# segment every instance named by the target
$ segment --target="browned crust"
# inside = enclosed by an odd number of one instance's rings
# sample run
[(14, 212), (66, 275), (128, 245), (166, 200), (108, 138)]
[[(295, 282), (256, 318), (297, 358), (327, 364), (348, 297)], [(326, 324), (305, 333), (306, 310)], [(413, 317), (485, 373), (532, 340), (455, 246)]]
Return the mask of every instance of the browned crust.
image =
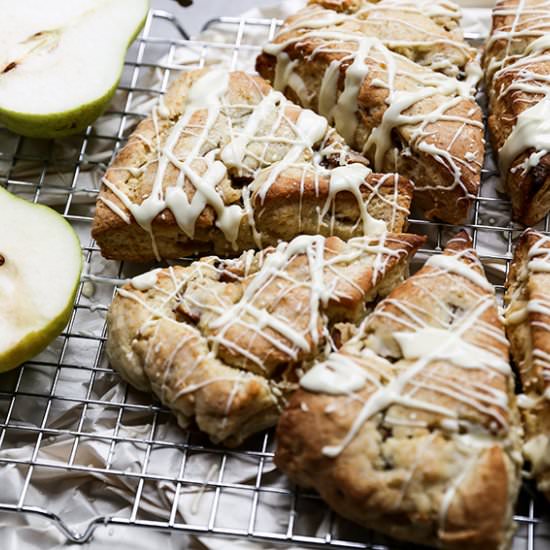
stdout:
[[(253, 205), (256, 228), (262, 236), (262, 247), (274, 245), (280, 240), (289, 240), (298, 234), (333, 234), (346, 239), (363, 234), (359, 208), (355, 197), (347, 191), (338, 192), (334, 205), (319, 224), (319, 211), (330, 197), (329, 177), (320, 177), (316, 184), (313, 174), (309, 173), (304, 177), (301, 170), (289, 167), (278, 176), (264, 200), (257, 196)], [(207, 205), (197, 220), (194, 238), (190, 238), (179, 228), (171, 211), (166, 209), (153, 220), (152, 229), (161, 259), (177, 258), (197, 253), (215, 253), (219, 255), (231, 255), (250, 248), (258, 248), (247, 219), (242, 221), (235, 249), (216, 226), (216, 215), (211, 207)], [(106, 258), (143, 262), (155, 260), (150, 234), (138, 225), (128, 210), (110, 189), (102, 185), (92, 227), (92, 235)], [(134, 202), (141, 202), (143, 194), (149, 192), (156, 172), (156, 163), (152, 162), (141, 177), (133, 177), (125, 168), (130, 167), (137, 168), (153, 158), (149, 143), (155, 140), (156, 133), (153, 121), (150, 117), (140, 123), (107, 171), (105, 178), (130, 195)], [(370, 173), (360, 191), (370, 214), (378, 218), (387, 220), (388, 230), (398, 232), (405, 230), (413, 188), (412, 182), (402, 177), (391, 177)], [(234, 71), (230, 76), (229, 100), (254, 104), (271, 89), (263, 79)], [(164, 102), (175, 119), (183, 108), (189, 88), (206, 70), (184, 73), (169, 89)], [(347, 149), (338, 135), (334, 131), (329, 138), (338, 152), (334, 159), (326, 159), (337, 167), (342, 154), (346, 163), (368, 163), (365, 158)], [(238, 182), (227, 178), (222, 184), (226, 205), (240, 202)], [(171, 166), (167, 172), (165, 187), (173, 184), (177, 170)], [(112, 203), (131, 219), (126, 223), (105, 201)], [(205, 110), (195, 113), (192, 123), (199, 124), (206, 116)], [(295, 121), (302, 110), (293, 106), (292, 111), (285, 114)], [(162, 118), (158, 123), (162, 134), (171, 124)], [(214, 136), (223, 144), (228, 136)], [(393, 213), (391, 203), (399, 204), (397, 211)], [(188, 194), (194, 191), (188, 183)]]
[[(521, 113), (543, 98), (542, 94), (528, 93), (522, 90), (507, 90), (514, 81), (526, 79), (518, 70), (511, 70), (495, 73), (494, 64), (505, 59), (507, 47), (509, 55), (520, 56), (525, 55), (526, 48), (536, 37), (526, 35), (513, 39), (508, 47), (508, 40), (504, 38), (489, 42), (484, 53), (484, 63), (486, 74), (486, 81), (489, 98), (489, 113), (488, 122), (492, 147), (496, 156), (514, 128)], [(531, 148), (523, 152), (513, 161), (504, 177), (512, 205), (512, 218), (528, 226), (536, 225), (550, 210), (550, 155), (543, 156), (536, 167), (526, 172), (521, 166), (535, 150)], [(520, 0), (499, 0), (493, 12), (491, 36), (510, 28), (515, 18), (514, 14), (499, 14), (497, 10), (505, 8), (515, 8)], [(521, 65), (521, 70), (546, 76), (550, 76), (550, 61), (540, 61)], [(528, 15), (522, 15), (515, 24), (518, 31), (528, 29), (533, 22)], [(546, 12), (546, 17), (550, 17), (550, 10), (538, 0), (524, 0), (525, 9), (536, 5)]]
[[(444, 1), (435, 0), (432, 4), (441, 4), (444, 8), (442, 11), (434, 10), (430, 13), (425, 14), (442, 28), (437, 30), (437, 34), (443, 34), (442, 30), (450, 31), (456, 29), (459, 25), (461, 14), (460, 10), (457, 5), (452, 6)], [(308, 0), (308, 4), (318, 5), (339, 12), (343, 12), (354, 13), (365, 4), (365, 0)], [(420, 5), (414, 0), (410, 0), (406, 1), (402, 0), (398, 3), (394, 3), (394, 8), (405, 7), (417, 7)], [(405, 15), (410, 17), (410, 12)], [(456, 36), (462, 36), (462, 33)]]
[[(509, 546), (513, 532), (512, 513), (520, 482), (519, 466), (510, 453), (519, 451), (519, 420), (514, 398), (512, 377), (500, 376), (496, 382), (474, 370), (466, 380), (463, 372), (456, 378), (466, 390), (480, 383), (487, 383), (506, 392), (510, 400), (510, 411), (504, 411), (510, 424), (510, 435), (502, 426), (497, 429), (494, 444), (477, 452), (467, 446), (464, 451), (448, 432), (438, 426), (438, 414), (415, 410), (415, 420), (429, 420), (428, 428), (384, 423), (387, 415), (402, 420), (410, 411), (403, 405), (394, 405), (366, 421), (348, 446), (334, 459), (323, 454), (323, 447), (340, 443), (349, 431), (366, 401), (376, 388), (370, 383), (355, 394), (353, 399), (345, 395), (332, 396), (299, 389), (291, 398), (278, 423), (275, 464), (296, 483), (316, 489), (338, 513), (365, 526), (406, 541), (455, 549), (503, 549)], [(448, 299), (450, 306), (462, 299), (463, 307), (481, 289), (461, 276), (437, 275), (437, 269), (428, 265), (397, 288), (376, 307), (389, 313), (378, 322), (374, 314), (366, 320), (365, 334), (375, 333), (381, 338), (385, 329), (390, 333), (408, 328), (398, 320), (403, 314), (396, 302), (405, 299), (421, 309), (429, 300), (427, 296), (433, 295), (432, 305), (423, 320), (430, 326), (441, 326), (446, 309), (438, 310), (436, 304)], [(359, 348), (349, 347), (349, 343), (339, 352), (372, 364), (369, 373), (379, 373), (379, 380), (383, 381), (384, 373), (400, 366)], [(480, 322), (504, 332), (495, 303), (481, 318)], [(451, 241), (445, 253), (464, 252), (472, 246), (464, 232)], [(460, 417), (489, 428), (489, 419), (474, 411), (460, 410), (455, 400)], [(445, 493), (460, 479), (443, 523), (440, 519), (440, 512)], [(450, 381), (456, 373), (450, 364), (438, 360), (434, 372)], [(449, 407), (452, 402), (437, 392), (421, 397), (425, 401)], [(490, 345), (507, 359), (507, 346), (496, 339)], [(463, 337), (470, 341), (480, 338), (475, 324)], [(463, 260), (478, 271), (474, 257), (462, 256)], [(505, 446), (504, 440), (510, 436), (512, 449)]]
[[(200, 429), (216, 442), (235, 447), (253, 433), (274, 425), (284, 402), (295, 387), (297, 369), (306, 367), (312, 359), (324, 353), (326, 334), (322, 329), (341, 320), (358, 322), (365, 314), (365, 305), (386, 294), (405, 277), (409, 259), (424, 241), (425, 237), (409, 234), (390, 234), (384, 237), (384, 246), (388, 252), (380, 256), (370, 252), (367, 245), (379, 245), (378, 239), (360, 238), (345, 243), (336, 237), (327, 238), (323, 246), (327, 258), (342, 255), (342, 262), (333, 262), (323, 273), (333, 293), (326, 304), (318, 306), (318, 342), (314, 343), (310, 334), (306, 338), (310, 349), (299, 348), (290, 354), (272, 342), (283, 342), (288, 350), (293, 344), (270, 326), (258, 331), (242, 328), (256, 321), (243, 311), (236, 314), (243, 324), (231, 322), (221, 327), (212, 324), (220, 315), (216, 308), (228, 309), (237, 304), (272, 250), (268, 250), (234, 260), (221, 261), (210, 257), (187, 266), (159, 270), (155, 287), (139, 291), (127, 283), (115, 297), (109, 311), (107, 352), (111, 365), (126, 380), (140, 390), (153, 391), (164, 404), (172, 409), (182, 426), (187, 426), (194, 417)], [(269, 279), (254, 297), (254, 307), (287, 320), (287, 325), (297, 332), (308, 331), (310, 317), (310, 297), (306, 284), (295, 285), (293, 281), (307, 282), (310, 277), (306, 256), (300, 253), (284, 267), (285, 277)], [(355, 250), (361, 251), (352, 263), (345, 257)], [(252, 354), (258, 361), (249, 360)], [(218, 344), (212, 344), (220, 336)]]
[[(484, 550), (505, 548), (513, 532), (508, 524), (511, 500), (515, 502), (514, 490), (509, 488), (509, 479), (514, 473), (509, 459), (501, 447), (495, 446), (482, 453), (472, 469), (473, 473), (463, 484), (459, 497), (449, 509), (444, 529), (439, 529), (434, 523), (434, 516), (437, 512), (431, 508), (432, 503), (423, 502), (423, 495), (430, 501), (435, 494), (444, 492), (451, 480), (449, 474), (462, 469), (464, 457), (456, 456), (454, 445), (440, 433), (420, 430), (393, 438), (392, 445), (384, 448), (384, 434), (369, 422), (348, 447), (335, 459), (325, 457), (322, 452), (323, 447), (340, 441), (346, 434), (361, 408), (357, 402), (345, 399), (311, 394), (300, 389), (294, 393), (277, 426), (277, 449), (274, 462), (292, 481), (302, 486), (315, 488), (329, 505), (341, 515), (362, 525), (393, 537), (411, 542), (456, 549), (470, 548)], [(414, 485), (415, 497), (408, 510), (398, 505), (400, 492), (406, 482), (412, 462), (422, 451), (422, 447), (430, 437), (434, 437), (416, 468)], [(328, 415), (324, 412), (328, 405), (339, 413)], [(368, 393), (359, 393), (359, 399), (368, 399)], [(392, 461), (400, 461), (399, 466), (392, 467)]]
[[(427, 142), (450, 152), (452, 156), (460, 161), (460, 179), (462, 187), (455, 185), (455, 177), (452, 169), (445, 161), (439, 162), (432, 156), (416, 149), (411, 140), (411, 127), (402, 126), (394, 130), (394, 142), (384, 159), (383, 171), (396, 171), (410, 178), (416, 185), (415, 200), (425, 211), (426, 217), (458, 224), (466, 220), (472, 200), (467, 195), (476, 195), (479, 188), (484, 146), (483, 129), (468, 125), (463, 129), (460, 122), (440, 120), (427, 126), (426, 131), (434, 133)], [(300, 76), (309, 93), (307, 107), (318, 111), (318, 97), (323, 74), (332, 61), (342, 59), (345, 54), (320, 48), (323, 39), (306, 39), (290, 43), (284, 50), (291, 60), (299, 61), (292, 71)], [(363, 80), (358, 98), (360, 125), (350, 146), (361, 151), (372, 129), (378, 126), (387, 107), (388, 89), (375, 84), (387, 78), (384, 61), (370, 58), (366, 61), (371, 70)], [(464, 98), (449, 110), (447, 114), (482, 122), (481, 110), (475, 101)], [(277, 60), (274, 56), (264, 52), (257, 57), (256, 69), (266, 79), (273, 82)], [(441, 98), (435, 97), (422, 100), (405, 113), (412, 114), (431, 112)], [(425, 72), (427, 79), (431, 71), (408, 61), (406, 57), (395, 55), (396, 64), (417, 72)], [(342, 93), (346, 73), (349, 63), (343, 63), (340, 67), (338, 93)], [(413, 84), (397, 70), (396, 80), (400, 89), (406, 89)], [(291, 88), (287, 87), (283, 92), (295, 102), (301, 101)], [(274, 43), (285, 41), (292, 33), (285, 33), (285, 26), (282, 32), (275, 38)], [(284, 24), (288, 26), (310, 8), (306, 8), (288, 19)], [(390, 38), (399, 37), (399, 32), (408, 39), (407, 32), (401, 28)], [(407, 147), (412, 151), (408, 158), (398, 153)], [(402, 55), (415, 59), (416, 52), (403, 51)], [(328, 8), (333, 8), (333, 3), (321, 2)], [(460, 137), (456, 140), (455, 135), (460, 128)], [(431, 186), (442, 189), (421, 189)], [(369, 151), (364, 152), (370, 157)]]
[[(312, 178), (293, 177), (291, 170), (275, 180), (263, 203), (258, 198), (255, 213), (256, 228), (262, 233), (262, 246), (274, 246), (281, 240), (289, 240), (298, 234), (319, 234), (326, 236), (333, 234), (344, 239), (360, 236), (363, 232), (357, 201), (351, 193), (345, 191), (338, 193), (335, 202), (336, 222), (330, 223), (330, 210), (323, 224), (318, 225), (318, 208), (323, 207), (329, 196), (329, 187), (327, 178), (321, 178), (316, 186)], [(183, 257), (194, 254), (234, 255), (236, 251), (214, 224), (216, 220), (215, 214), (208, 206), (199, 218), (194, 240), (190, 240), (179, 228), (171, 211), (166, 210), (153, 221), (153, 231), (160, 255), (164, 259)], [(128, 225), (102, 202), (98, 202), (92, 232), (105, 258), (141, 262), (147, 262), (155, 259), (150, 235), (133, 220)], [(378, 219), (385, 219), (390, 230), (397, 232), (406, 229), (408, 212), (413, 192), (413, 184), (404, 177), (397, 177), (397, 185), (394, 178), (378, 174), (370, 174), (361, 189), (369, 214)], [(238, 250), (257, 247), (247, 222), (242, 221)], [(102, 190), (104, 196), (116, 203), (119, 202), (105, 186)], [(401, 209), (393, 218), (391, 202), (396, 200)], [(380, 197), (371, 191), (376, 188)]]
[[(537, 311), (529, 311), (525, 319), (520, 322), (513, 322), (511, 315), (520, 313), (530, 300), (550, 300), (550, 273), (529, 273), (527, 267), (529, 250), (542, 239), (542, 235), (534, 230), (528, 230), (523, 233), (518, 241), (506, 283), (505, 301), (508, 307), (506, 313), (507, 323), (506, 327), (513, 358), (522, 383), (523, 391), (532, 403), (521, 409), (526, 444), (541, 435), (550, 438), (550, 401), (544, 397), (545, 391), (550, 387), (550, 383), (544, 379), (542, 366), (533, 362), (533, 351), (536, 349), (550, 355), (550, 333), (543, 328), (550, 323), (550, 315)], [(546, 497), (550, 500), (550, 464), (543, 464), (539, 467), (530, 463), (530, 456), (525, 456), (540, 487)], [(550, 250), (550, 243), (544, 243), (541, 248)]]

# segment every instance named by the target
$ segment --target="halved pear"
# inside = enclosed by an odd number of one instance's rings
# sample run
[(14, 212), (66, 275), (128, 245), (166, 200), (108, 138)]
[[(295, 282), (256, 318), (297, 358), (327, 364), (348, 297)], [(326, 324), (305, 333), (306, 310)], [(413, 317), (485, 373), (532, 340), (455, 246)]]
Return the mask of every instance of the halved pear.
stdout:
[(41, 351), (61, 332), (69, 320), (82, 269), (82, 257), (79, 239), (70, 225), (62, 216), (48, 207), (31, 203), (17, 197), (0, 187), (0, 372), (16, 367)]
[(27, 136), (42, 138), (55, 138), (77, 133), (95, 120), (106, 108), (115, 91), (122, 72), (126, 51), (143, 26), (149, 6), (148, 0), (0, 0), (0, 123), (17, 133)]

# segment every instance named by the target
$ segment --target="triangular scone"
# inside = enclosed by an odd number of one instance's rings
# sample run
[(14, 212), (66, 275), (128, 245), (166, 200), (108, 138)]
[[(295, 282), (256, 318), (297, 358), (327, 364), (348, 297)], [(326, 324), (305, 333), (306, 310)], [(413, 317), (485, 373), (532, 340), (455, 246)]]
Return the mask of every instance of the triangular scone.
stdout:
[(275, 463), (296, 483), (315, 488), (338, 513), (365, 526), (408, 541), (446, 548), (487, 550), (507, 548), (514, 530), (512, 515), (520, 484), (521, 434), (514, 393), (514, 381), (508, 358), (508, 346), (492, 286), (488, 282), (468, 236), (463, 231), (450, 241), (443, 254), (431, 257), (421, 270), (398, 286), (363, 322), (357, 334), (324, 361), (314, 366), (300, 381), (302, 388), (293, 395), (278, 424)]
[(262, 248), (301, 234), (335, 235), (345, 239), (366, 234), (377, 235), (386, 230), (400, 233), (405, 229), (413, 187), (409, 181), (394, 174), (374, 174), (367, 166), (368, 160), (352, 151), (322, 117), (293, 104), (260, 77), (217, 69), (202, 69), (183, 74), (169, 89), (162, 104), (155, 108), (151, 116), (140, 123), (105, 175), (91, 232), (105, 257), (135, 261), (180, 257), (194, 253), (234, 254), (250, 248)]
[(537, 482), (539, 488), (550, 500), (550, 238), (530, 229), (522, 235), (517, 245), (508, 277), (505, 299), (507, 306), (505, 316), (508, 336), (511, 343), (512, 355), (519, 371), (524, 393), (520, 400), (521, 409), (525, 433), (524, 455)]
[(273, 42), (265, 47), (256, 64), (257, 70), (293, 100), (324, 115), (345, 138), (348, 144), (368, 157), (377, 171), (397, 171), (415, 181), (415, 199), (429, 218), (437, 218), (453, 223), (463, 222), (479, 187), (484, 148), (481, 110), (472, 96), (480, 73), (475, 51), (466, 44), (456, 26), (456, 11), (452, 3), (383, 0), (376, 2), (349, 0), (316, 0), (287, 20)]
[(188, 267), (177, 266), (153, 271), (139, 277), (119, 290), (109, 311), (107, 353), (113, 367), (129, 382), (141, 390), (152, 390), (165, 405), (171, 408), (183, 427), (195, 416), (197, 424), (214, 441), (235, 447), (251, 434), (274, 424), (301, 371), (331, 348), (330, 329), (339, 321), (359, 321), (365, 314), (365, 306), (381, 295), (386, 294), (404, 277), (409, 259), (425, 239), (412, 234), (388, 234), (379, 238), (357, 237), (345, 243), (336, 237), (302, 236), (262, 252), (249, 251), (236, 260), (223, 261), (213, 257), (194, 262)]
[(501, 173), (511, 199), (513, 218), (527, 225), (536, 225), (550, 210), (550, 64), (548, 34), (550, 30), (550, 3), (544, 0), (498, 0), (493, 12), (492, 31), (485, 48), (484, 61), (490, 112), (488, 120), (493, 148), (498, 155)]

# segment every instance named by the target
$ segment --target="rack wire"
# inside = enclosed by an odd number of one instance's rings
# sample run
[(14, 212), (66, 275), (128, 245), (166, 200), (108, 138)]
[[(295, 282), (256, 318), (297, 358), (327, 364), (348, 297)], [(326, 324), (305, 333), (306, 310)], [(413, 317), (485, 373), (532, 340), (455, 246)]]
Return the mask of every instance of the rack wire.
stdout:
[[(15, 371), (0, 376), (0, 476), (18, 476), (17, 489), (0, 493), (0, 511), (46, 517), (54, 523), (69, 542), (83, 543), (90, 540), (97, 525), (125, 525), (182, 531), (196, 535), (245, 538), (277, 544), (381, 550), (406, 547), (345, 522), (330, 512), (315, 493), (300, 490), (279, 479), (273, 481), (272, 431), (258, 435), (237, 450), (229, 451), (212, 445), (199, 432), (178, 430), (167, 410), (124, 384), (104, 361), (106, 305), (90, 300), (89, 279), (81, 284), (69, 324), (49, 350)], [(164, 92), (172, 72), (180, 67), (173, 58), (183, 48), (193, 52), (195, 61), (188, 68), (202, 67), (213, 57), (227, 57), (230, 66), (251, 70), (259, 45), (272, 37), (280, 22), (275, 20), (224, 18), (213, 19), (206, 26), (213, 38), (220, 28), (232, 41), (191, 41), (175, 17), (164, 11), (150, 11), (143, 32), (128, 53), (115, 105), (107, 114), (109, 124), (91, 126), (80, 136), (64, 140), (61, 154), (57, 143), (24, 139), (0, 128), (0, 184), (39, 203), (53, 204), (81, 234), (88, 273), (106, 265), (93, 241), (88, 240), (92, 213), (85, 204), (92, 202), (98, 187), (81, 183), (86, 174), (101, 169), (115, 155), (134, 126), (145, 114), (134, 106), (134, 98), (143, 92), (154, 97)], [(480, 193), (475, 201), (470, 222), (465, 225), (500, 296), (508, 269), (514, 240), (520, 229), (510, 222), (510, 202), (487, 183), (494, 174), (489, 159)], [(52, 491), (65, 490), (64, 479), (89, 478), (113, 490), (111, 497), (130, 505), (90, 512), (86, 522), (74, 527), (70, 505), (57, 510), (43, 493), (45, 487)], [(519, 527), (514, 547), (533, 550), (549, 529), (543, 502), (529, 483), (525, 483), (515, 514)], [(428, 254), (439, 253), (454, 227), (415, 216), (410, 221), (411, 231), (429, 235), (428, 243), (416, 259), (419, 264)], [(191, 491), (199, 498), (209, 495), (201, 506), (208, 509), (198, 517), (181, 514), (180, 499)], [(152, 487), (171, 487), (164, 511), (152, 508), (147, 496)], [(227, 495), (241, 498), (242, 512), (230, 526)], [(119, 455), (127, 452), (139, 455), (138, 468), (120, 467)], [(162, 452), (176, 457), (171, 467), (157, 472), (153, 466)], [(132, 271), (133, 267), (109, 261), (110, 274), (121, 276)], [(191, 468), (198, 455), (214, 466), (199, 474)], [(246, 464), (250, 474), (244, 480), (234, 476), (234, 465)], [(153, 70), (160, 71), (160, 86), (151, 87), (148, 77)], [(281, 518), (275, 527), (265, 519), (275, 508)], [(137, 433), (130, 429), (138, 417), (147, 430)], [(89, 457), (95, 444), (105, 449), (102, 457)], [(320, 519), (312, 525), (303, 519), (312, 515)], [(107, 302), (115, 288), (107, 285)], [(548, 217), (540, 229), (549, 231)], [(86, 485), (78, 484), (79, 491), (85, 491)]]

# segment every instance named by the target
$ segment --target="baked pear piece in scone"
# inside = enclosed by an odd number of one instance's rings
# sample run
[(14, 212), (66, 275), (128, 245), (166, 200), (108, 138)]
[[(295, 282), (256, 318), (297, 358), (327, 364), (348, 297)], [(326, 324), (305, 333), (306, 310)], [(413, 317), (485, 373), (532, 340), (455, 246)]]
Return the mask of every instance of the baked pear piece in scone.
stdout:
[(273, 41), (265, 46), (256, 63), (257, 71), (291, 99), (325, 116), (351, 147), (368, 157), (376, 171), (387, 172), (396, 171), (415, 182), (415, 202), (420, 205), (428, 218), (436, 218), (452, 223), (462, 223), (467, 217), (470, 205), (479, 188), (484, 152), (482, 113), (473, 96), (481, 74), (476, 51), (464, 42), (458, 23), (460, 9), (451, 2), (418, 2), (403, 0), (311, 0), (306, 7), (287, 19)]
[(492, 30), (485, 48), (484, 61), (490, 113), (488, 121), (493, 149), (497, 153), (502, 177), (511, 199), (513, 219), (528, 225), (536, 225), (550, 210), (550, 2), (546, 0), (498, 0), (493, 11)]
[(512, 356), (518, 369), (524, 392), (519, 401), (525, 433), (524, 456), (537, 483), (539, 489), (550, 499), (550, 238), (535, 231), (527, 230), (521, 237), (517, 245), (507, 280), (505, 300), (507, 305), (505, 316), (508, 337), (511, 344)]
[(514, 531), (513, 510), (520, 485), (521, 455), (521, 428), (514, 392), (514, 379), (509, 363), (508, 346), (492, 285), (488, 282), (467, 234), (463, 231), (450, 241), (442, 255), (432, 256), (421, 270), (393, 290), (362, 323), (357, 333), (338, 350), (308, 371), (300, 381), (301, 388), (292, 396), (278, 423), (275, 463), (294, 483), (315, 488), (336, 512), (363, 525), (399, 539), (443, 548), (487, 550), (508, 548)]
[(107, 351), (111, 364), (123, 378), (140, 390), (152, 390), (162, 402), (174, 412), (180, 425), (186, 427), (193, 417), (199, 427), (215, 442), (235, 447), (253, 433), (274, 425), (281, 409), (302, 371), (317, 357), (326, 353), (331, 347), (330, 331), (335, 323), (344, 321), (357, 322), (365, 315), (365, 307), (380, 295), (386, 294), (404, 277), (409, 259), (425, 239), (413, 234), (386, 234), (378, 238), (358, 237), (345, 242), (336, 237), (302, 236), (261, 252), (248, 251), (236, 260), (223, 260), (213, 257), (201, 259), (186, 267), (175, 266), (146, 273), (119, 289), (109, 311)]
[(261, 78), (241, 72), (230, 72), (220, 69), (203, 69), (185, 73), (173, 83), (161, 104), (153, 109), (152, 115), (140, 123), (106, 173), (98, 200), (92, 233), (105, 257), (139, 262), (180, 257), (195, 253), (235, 254), (251, 248), (263, 248), (302, 234), (335, 235), (345, 239), (366, 234), (377, 235), (385, 231), (401, 232), (405, 229), (413, 187), (409, 181), (394, 174), (375, 174), (367, 167), (368, 161), (350, 149), (324, 118), (293, 104)]

